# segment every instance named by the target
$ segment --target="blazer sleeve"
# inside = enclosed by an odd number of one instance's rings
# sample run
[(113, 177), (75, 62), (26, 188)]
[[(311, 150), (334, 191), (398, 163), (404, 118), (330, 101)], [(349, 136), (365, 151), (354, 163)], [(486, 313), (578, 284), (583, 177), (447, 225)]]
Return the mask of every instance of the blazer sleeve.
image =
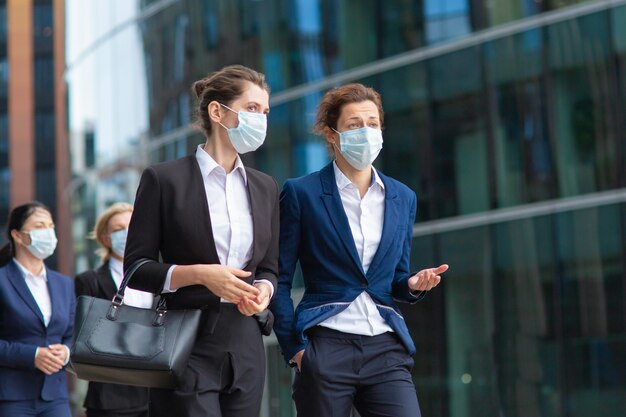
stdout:
[[(279, 247), (279, 235), (280, 231), (279, 226), (279, 194), (278, 185), (274, 179), (272, 179), (274, 202), (271, 215), (271, 237), (268, 249), (263, 260), (260, 261), (256, 268), (255, 275), (255, 279), (258, 280), (262, 279), (270, 281), (275, 290), (277, 286)], [(276, 295), (276, 291), (274, 291), (274, 296)]]
[(62, 338), (62, 342), (61, 343), (67, 346), (71, 349), (72, 345), (73, 333), (75, 318), (76, 304), (75, 289), (74, 282), (68, 278), (69, 283), (67, 290), (67, 295), (69, 299), (69, 318), (68, 325)]
[(97, 293), (98, 291), (96, 275), (95, 271), (87, 271), (75, 277), (75, 293), (76, 297), (83, 295), (97, 297)]
[(2, 367), (18, 369), (34, 369), (35, 354), (38, 347), (37, 345), (0, 339), (0, 366)]
[(403, 302), (414, 303), (422, 299), (425, 293), (423, 292), (415, 296), (409, 289), (408, 282), (411, 275), (410, 268), (410, 257), (413, 229), (413, 225), (415, 220), (417, 204), (417, 199), (415, 193), (411, 192), (411, 203), (409, 204), (408, 223), (402, 249), (402, 255), (396, 267), (392, 287), (392, 295), (395, 300)]
[(291, 292), (294, 274), (299, 255), (300, 237), (300, 208), (298, 202), (297, 195), (291, 182), (287, 180), (280, 195), (280, 216), (279, 271), (278, 284), (275, 297), (269, 308), (275, 316), (274, 329), (284, 357), (287, 362), (298, 352), (306, 347), (306, 343), (298, 339), (294, 324), (294, 307)]
[(139, 183), (128, 233), (124, 258), (124, 271), (128, 270), (135, 262), (141, 259), (148, 259), (154, 261), (144, 265), (137, 270), (130, 281), (129, 287), (155, 294), (161, 293), (169, 268), (173, 265), (159, 262), (161, 235), (162, 210), (161, 199), (161, 189), (157, 174), (153, 168), (149, 167), (143, 173)]

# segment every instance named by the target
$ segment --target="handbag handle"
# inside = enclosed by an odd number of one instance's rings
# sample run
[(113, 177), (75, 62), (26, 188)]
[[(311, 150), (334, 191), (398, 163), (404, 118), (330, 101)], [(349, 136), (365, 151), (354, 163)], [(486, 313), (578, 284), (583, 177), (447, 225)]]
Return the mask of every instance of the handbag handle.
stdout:
[[(122, 281), (119, 286), (118, 290), (112, 300), (112, 303), (107, 314), (107, 319), (114, 321), (117, 319), (118, 308), (123, 304), (124, 294), (126, 288), (130, 280), (137, 270), (142, 266), (153, 261), (146, 258), (141, 258), (131, 265), (131, 266), (125, 273)], [(153, 321), (153, 326), (161, 326), (164, 322), (164, 317), (167, 312), (166, 302), (164, 297), (160, 297), (159, 301), (156, 308), (156, 315)]]

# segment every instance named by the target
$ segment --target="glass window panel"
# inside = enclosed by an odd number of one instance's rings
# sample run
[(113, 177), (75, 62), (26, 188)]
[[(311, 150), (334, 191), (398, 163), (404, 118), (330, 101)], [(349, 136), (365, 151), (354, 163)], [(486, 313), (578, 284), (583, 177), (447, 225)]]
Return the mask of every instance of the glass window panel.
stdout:
[(552, 165), (552, 154), (548, 137), (544, 103), (545, 93), (542, 80), (542, 33), (537, 29), (487, 43), (485, 47), (486, 64), (494, 92), (492, 96), (495, 101), (493, 108), (494, 163), (496, 172), (497, 198), (498, 207), (503, 207), (530, 202), (543, 200), (554, 197), (552, 192), (554, 177)]
[(427, 77), (425, 64), (420, 63), (384, 73), (379, 76), (379, 91), (381, 95), (385, 117), (383, 135), (384, 139), (383, 150), (374, 165), (384, 173), (402, 182), (417, 193), (418, 201), (418, 220), (428, 220), (432, 215), (432, 165), (430, 156), (432, 152)]
[(470, 0), (424, 0), (424, 13), (426, 38), (428, 44), (435, 44), (465, 36), (471, 32), (470, 11)]
[(494, 26), (534, 15), (535, 15), (541, 12), (542, 6), (541, 2), (537, 1), (511, 0), (500, 0), (496, 1), (492, 0), (484, 0), (481, 2), (485, 9), (488, 21), (490, 26)]
[(549, 61), (552, 98), (550, 102), (553, 125), (554, 140), (556, 144), (555, 155), (558, 177), (559, 194), (564, 197), (608, 189), (616, 187), (623, 168), (619, 164), (618, 141), (624, 138), (615, 134), (615, 87), (614, 72), (609, 54), (608, 12), (601, 12), (553, 25), (548, 28)]
[(0, 43), (6, 43), (7, 41), (8, 25), (6, 4), (3, 2), (0, 6)]
[[(448, 284), (443, 284), (418, 303), (414, 305), (402, 303), (398, 304), (403, 313), (407, 325), (416, 347), (417, 354), (413, 357), (415, 364), (412, 372), (417, 391), (420, 404), (420, 409), (423, 416), (448, 416), (448, 397), (449, 393), (446, 376), (447, 362), (446, 350), (440, 348), (446, 345), (445, 318), (443, 314), (446, 286)], [(414, 237), (411, 253), (411, 267), (414, 272), (437, 264), (437, 238), (433, 235)]]
[(380, 23), (381, 27), (380, 40), (383, 56), (390, 56), (420, 47), (424, 45), (424, 18), (422, 8), (422, 0), (386, 0), (381, 8)]
[(485, 108), (481, 77), (481, 63), (478, 48), (474, 47), (432, 59), (428, 62), (429, 68), (428, 76), (431, 88), (431, 104), (432, 118), (435, 190), (436, 196), (434, 202), (437, 212), (437, 218), (483, 211), (489, 208), (487, 165), (487, 154)]
[(617, 53), (623, 56), (626, 52), (626, 6), (620, 6), (622, 7), (617, 7), (611, 10), (611, 26), (614, 46)]
[(0, 100), (6, 102), (8, 95), (9, 68), (8, 61), (7, 57), (1, 57), (0, 60)]
[(558, 348), (555, 325), (555, 308), (558, 302), (555, 285), (556, 264), (554, 258), (554, 242), (550, 217), (542, 217), (513, 221), (494, 225), (494, 246), (495, 262), (494, 266), (495, 286), (493, 293), (495, 328), (494, 337), (496, 359), (499, 369), (498, 395), (504, 415), (517, 417), (534, 416), (560, 416), (558, 380), (559, 373)]
[(44, 57), (39, 57), (35, 59), (34, 78), (34, 85), (35, 105), (36, 109), (51, 109), (54, 105), (54, 95), (55, 91), (54, 84), (54, 61), (51, 55)]
[(574, 211), (557, 215), (559, 243), (559, 256), (562, 260), (563, 278), (562, 314), (563, 320), (563, 360), (567, 365), (564, 374), (564, 390), (567, 394), (567, 407), (577, 410), (575, 416), (620, 416), (626, 406), (626, 371), (625, 306), (624, 233), (615, 233), (619, 230), (624, 230), (624, 221), (621, 217), (625, 204)]

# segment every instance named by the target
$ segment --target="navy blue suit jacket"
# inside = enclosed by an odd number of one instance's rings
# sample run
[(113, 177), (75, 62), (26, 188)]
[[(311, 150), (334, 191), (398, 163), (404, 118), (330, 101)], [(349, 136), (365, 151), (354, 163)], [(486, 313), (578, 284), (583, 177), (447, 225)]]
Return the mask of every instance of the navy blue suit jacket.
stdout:
[(0, 269), (0, 382), (0, 401), (9, 400), (28, 400), (39, 399), (48, 400), (68, 398), (65, 369), (48, 376), (36, 368), (34, 364), (35, 354), (37, 347), (43, 347), (53, 344), (64, 344), (71, 348), (71, 343), (75, 309), (75, 298), (73, 280), (47, 268), (48, 287), (52, 306), (52, 314), (48, 327), (44, 325), (43, 316), (22, 274), (15, 263), (12, 261)]
[[(270, 307), (275, 316), (274, 329), (286, 360), (290, 359), (307, 345), (305, 330), (342, 311), (365, 290), (374, 301), (381, 315), (397, 334), (411, 355), (416, 351), (401, 313), (394, 301), (415, 302), (421, 298), (410, 293), (408, 286), (410, 249), (417, 202), (415, 193), (403, 184), (380, 173), (379, 175), (385, 186), (385, 204), (383, 229), (378, 249), (366, 274), (363, 269), (336, 183), (332, 162), (319, 171), (303, 177), (286, 181), (280, 197), (280, 241), (279, 278), (277, 292)], [(295, 268), (299, 260), (306, 290), (295, 312), (290, 294)]]

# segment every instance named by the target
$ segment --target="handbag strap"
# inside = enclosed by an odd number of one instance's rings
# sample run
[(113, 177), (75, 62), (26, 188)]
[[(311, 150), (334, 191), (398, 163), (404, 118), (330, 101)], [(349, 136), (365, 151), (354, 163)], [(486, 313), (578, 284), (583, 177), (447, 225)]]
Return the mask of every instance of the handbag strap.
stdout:
[(137, 270), (142, 266), (153, 261), (149, 259), (145, 258), (141, 258), (133, 263), (130, 267), (125, 273), (122, 281), (119, 286), (118, 290), (115, 295), (112, 301), (114, 305), (118, 306), (122, 304), (125, 290), (130, 280)]

